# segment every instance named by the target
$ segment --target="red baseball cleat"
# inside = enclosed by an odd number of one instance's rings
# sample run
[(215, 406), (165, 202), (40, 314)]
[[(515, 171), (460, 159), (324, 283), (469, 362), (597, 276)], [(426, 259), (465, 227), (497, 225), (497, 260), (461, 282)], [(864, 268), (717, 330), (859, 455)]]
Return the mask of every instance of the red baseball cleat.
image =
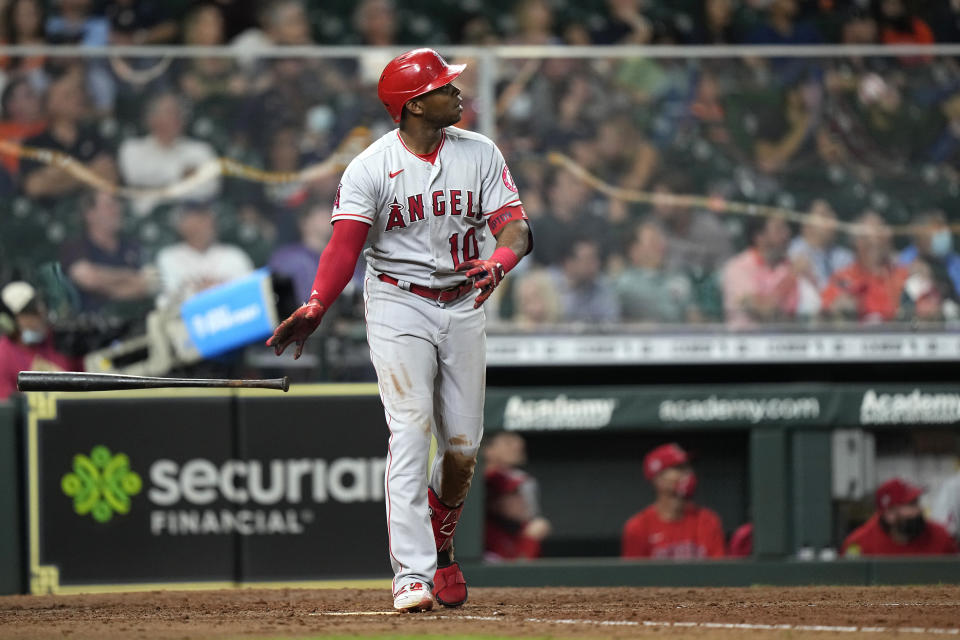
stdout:
[(465, 603), (468, 596), (467, 585), (465, 579), (458, 563), (454, 562), (447, 567), (438, 568), (435, 574), (433, 594), (437, 602), (446, 607), (459, 607)]

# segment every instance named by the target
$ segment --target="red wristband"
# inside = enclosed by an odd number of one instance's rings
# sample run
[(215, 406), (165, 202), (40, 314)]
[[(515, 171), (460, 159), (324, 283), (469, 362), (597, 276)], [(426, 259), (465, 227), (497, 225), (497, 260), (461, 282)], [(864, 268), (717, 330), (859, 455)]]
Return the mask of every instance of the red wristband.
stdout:
[(503, 268), (505, 274), (517, 265), (519, 259), (514, 251), (508, 247), (502, 246), (496, 249), (491, 256), (491, 260), (499, 263)]

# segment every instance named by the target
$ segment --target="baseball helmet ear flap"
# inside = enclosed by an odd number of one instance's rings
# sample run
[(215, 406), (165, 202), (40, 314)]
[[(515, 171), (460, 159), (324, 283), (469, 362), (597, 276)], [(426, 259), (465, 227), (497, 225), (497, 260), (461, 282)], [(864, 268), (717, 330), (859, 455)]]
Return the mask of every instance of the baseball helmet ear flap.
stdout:
[(450, 65), (434, 50), (427, 48), (421, 48), (404, 53), (391, 61), (383, 70), (378, 85), (378, 95), (394, 122), (400, 122), (403, 106), (409, 101), (421, 95), (450, 83), (462, 73), (466, 64)]

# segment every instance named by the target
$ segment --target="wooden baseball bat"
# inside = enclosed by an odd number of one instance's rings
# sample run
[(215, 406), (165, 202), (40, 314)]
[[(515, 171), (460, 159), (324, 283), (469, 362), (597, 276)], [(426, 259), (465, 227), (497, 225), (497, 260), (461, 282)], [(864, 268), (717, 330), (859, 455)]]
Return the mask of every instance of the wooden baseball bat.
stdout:
[(176, 387), (252, 388), (262, 388), (289, 391), (289, 378), (242, 380), (235, 379), (171, 378), (102, 373), (27, 371), (23, 371), (18, 374), (18, 390), (23, 391), (65, 391), (76, 392)]

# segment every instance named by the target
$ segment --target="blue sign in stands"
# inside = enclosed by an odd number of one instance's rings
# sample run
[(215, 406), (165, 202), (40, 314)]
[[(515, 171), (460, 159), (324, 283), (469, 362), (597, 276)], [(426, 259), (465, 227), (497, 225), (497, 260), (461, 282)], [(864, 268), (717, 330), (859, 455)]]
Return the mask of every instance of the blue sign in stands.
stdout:
[(263, 268), (243, 277), (195, 295), (182, 304), (180, 312), (191, 339), (202, 357), (212, 357), (267, 337), (271, 334), (277, 322), (274, 298), (269, 269)]

